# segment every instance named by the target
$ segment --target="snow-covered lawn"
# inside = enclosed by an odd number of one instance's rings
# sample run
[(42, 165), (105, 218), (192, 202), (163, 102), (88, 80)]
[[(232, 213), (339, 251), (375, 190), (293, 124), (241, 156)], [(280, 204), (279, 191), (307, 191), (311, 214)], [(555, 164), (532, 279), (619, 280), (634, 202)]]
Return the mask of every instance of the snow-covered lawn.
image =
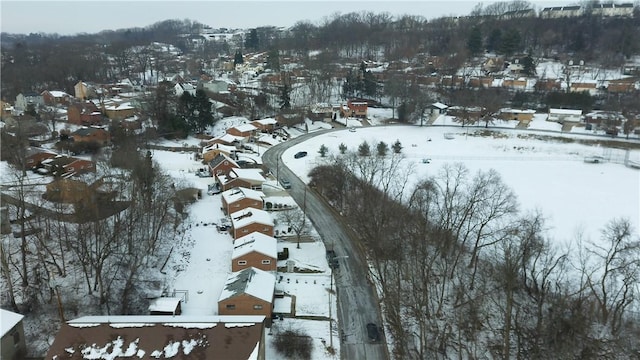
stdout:
[[(640, 223), (640, 171), (623, 165), (625, 154), (624, 149), (613, 149), (549, 139), (550, 134), (518, 131), (497, 131), (495, 136), (476, 136), (474, 133), (486, 131), (479, 128), (424, 127), (410, 126), (365, 127), (354, 133), (346, 130), (318, 136), (288, 149), (283, 155), (283, 162), (306, 182), (308, 171), (323, 160), (317, 156), (317, 151), (323, 144), (329, 148), (329, 155), (339, 154), (338, 147), (342, 142), (351, 150), (355, 150), (360, 143), (366, 140), (373, 148), (381, 140), (390, 145), (397, 140), (401, 141), (407, 165), (415, 169), (410, 181), (414, 183), (427, 176), (437, 176), (440, 169), (445, 163), (462, 162), (473, 172), (493, 168), (501, 174), (505, 183), (512, 188), (517, 195), (523, 211), (541, 210), (547, 219), (548, 236), (559, 244), (568, 246), (580, 232), (589, 239), (598, 240), (602, 229), (608, 221), (614, 218), (625, 217), (629, 219), (637, 233)], [(596, 164), (584, 162), (585, 158), (590, 156), (603, 156), (608, 162)], [(640, 150), (630, 150), (629, 159), (636, 162), (640, 159)], [(305, 149), (310, 155), (300, 159), (294, 159), (292, 155)], [(433, 159), (429, 164), (421, 163), (424, 158)], [(579, 135), (564, 135), (578, 139)]]
[[(218, 315), (217, 302), (228, 276), (231, 272), (231, 258), (233, 247), (233, 239), (229, 233), (218, 231), (215, 225), (223, 218), (220, 195), (206, 195), (207, 186), (215, 180), (211, 178), (200, 178), (195, 175), (195, 169), (205, 166), (194, 160), (193, 154), (176, 152), (154, 150), (153, 159), (182, 186), (191, 186), (203, 190), (203, 198), (188, 206), (188, 215), (185, 220), (185, 231), (182, 238), (177, 241), (166, 269), (166, 277), (170, 296), (174, 290), (176, 296), (186, 296), (182, 306), (183, 315)], [(273, 328), (270, 333), (287, 330), (290, 326), (302, 330), (313, 339), (314, 346), (311, 359), (331, 359), (340, 357), (329, 354), (325, 349), (329, 344), (329, 304), (332, 304), (332, 318), (336, 318), (336, 298), (329, 295), (330, 279), (331, 272), (327, 265), (324, 244), (318, 240), (315, 231), (305, 237), (309, 242), (302, 242), (299, 250), (296, 245), (295, 236), (278, 241), (278, 248), (281, 252), (285, 246), (289, 249), (289, 258), (297, 268), (304, 269), (310, 273), (277, 273), (276, 288), (287, 294), (286, 298), (275, 300), (276, 312), (284, 312), (287, 307), (295, 306), (295, 315), (316, 318), (317, 320), (292, 319), (276, 320)], [(265, 201), (296, 206), (295, 202), (273, 181), (269, 181), (273, 195), (266, 196)], [(267, 358), (279, 358), (272, 344), (274, 336), (267, 336)], [(334, 347), (339, 355), (339, 340), (336, 324), (333, 339)], [(278, 267), (286, 267), (286, 261), (278, 261)], [(277, 219), (277, 213), (273, 211), (272, 216)]]

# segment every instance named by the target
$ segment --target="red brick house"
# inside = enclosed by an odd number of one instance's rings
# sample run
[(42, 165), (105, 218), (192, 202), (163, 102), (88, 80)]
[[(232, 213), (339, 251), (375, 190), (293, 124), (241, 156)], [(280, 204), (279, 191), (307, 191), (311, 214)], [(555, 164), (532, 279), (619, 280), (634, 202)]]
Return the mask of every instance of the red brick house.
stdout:
[(256, 127), (258, 131), (265, 132), (271, 132), (276, 128), (278, 124), (275, 118), (264, 118), (266, 119), (261, 119), (252, 121), (251, 124)]
[(234, 239), (236, 239), (254, 232), (258, 232), (273, 237), (274, 233), (274, 222), (271, 216), (268, 212), (258, 209), (248, 208), (230, 214), (232, 227), (231, 229), (231, 233)]
[(263, 199), (265, 195), (260, 191), (253, 190), (247, 188), (237, 187), (223, 192), (221, 193), (222, 201), (222, 206), (223, 210), (227, 215), (244, 209), (251, 208), (262, 210), (264, 205)]
[(234, 248), (232, 254), (232, 271), (235, 272), (251, 267), (257, 268), (266, 271), (276, 271), (277, 267), (277, 239), (258, 232), (255, 232), (239, 238), (234, 241)]
[(228, 134), (239, 137), (248, 137), (254, 134), (258, 129), (254, 125), (249, 123), (250, 124), (244, 124), (233, 127), (226, 130), (227, 134)]
[(231, 169), (238, 168), (240, 167), (235, 161), (223, 153), (220, 153), (208, 163), (208, 167), (211, 174), (213, 176), (221, 174), (228, 174)]
[(72, 137), (75, 142), (93, 142), (97, 143), (101, 145), (108, 145), (111, 139), (109, 132), (101, 128), (87, 127), (77, 130), (69, 135)]
[(61, 177), (74, 176), (96, 171), (96, 165), (93, 161), (89, 160), (72, 157), (64, 155), (56, 155), (55, 157), (41, 161), (41, 165), (49, 171), (49, 173), (55, 177)]
[(635, 86), (633, 80), (627, 80), (621, 79), (619, 80), (612, 80), (608, 82), (607, 91), (611, 93), (624, 93), (631, 92), (635, 90)]
[(232, 168), (228, 174), (216, 174), (215, 176), (221, 190), (224, 191), (237, 187), (242, 187), (257, 190), (262, 190), (262, 185), (266, 180), (262, 170), (253, 168), (249, 169), (240, 169)]
[(368, 104), (366, 101), (358, 101), (348, 100), (346, 113), (343, 115), (348, 117), (349, 116), (362, 117), (367, 118)]
[(218, 313), (221, 315), (261, 315), (266, 317), (267, 321), (271, 320), (276, 277), (271, 273), (255, 268), (247, 268), (240, 271), (232, 273), (227, 279), (222, 292), (218, 300)]
[(45, 90), (41, 94), (46, 105), (68, 105), (72, 97), (72, 96), (63, 91)]
[(69, 105), (67, 109), (67, 114), (68, 122), (73, 124), (87, 126), (92, 125), (96, 125), (101, 124), (103, 120), (103, 116), (95, 104), (91, 102), (83, 102), (81, 103), (74, 103)]
[(85, 358), (83, 354), (92, 354), (93, 358), (113, 358), (117, 351), (122, 351), (118, 357), (153, 359), (159, 358), (223, 360), (233, 359), (252, 360), (264, 360), (266, 343), (265, 338), (265, 316), (155, 316), (151, 315), (141, 316), (111, 316), (88, 316), (63, 323), (45, 357), (47, 359), (80, 359)]
[(44, 160), (55, 158), (58, 154), (48, 150), (40, 148), (34, 147), (30, 147), (26, 149), (26, 155), (24, 163), (25, 165), (25, 169), (32, 169), (41, 167)]

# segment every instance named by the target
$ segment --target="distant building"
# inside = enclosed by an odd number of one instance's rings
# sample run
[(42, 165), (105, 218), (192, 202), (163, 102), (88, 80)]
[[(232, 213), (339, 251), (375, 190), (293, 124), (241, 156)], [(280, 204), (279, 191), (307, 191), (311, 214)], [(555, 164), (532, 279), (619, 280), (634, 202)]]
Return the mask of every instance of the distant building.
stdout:
[(570, 109), (564, 109), (550, 108), (549, 111), (548, 121), (552, 121), (561, 123), (568, 122), (580, 122), (582, 117), (582, 110)]

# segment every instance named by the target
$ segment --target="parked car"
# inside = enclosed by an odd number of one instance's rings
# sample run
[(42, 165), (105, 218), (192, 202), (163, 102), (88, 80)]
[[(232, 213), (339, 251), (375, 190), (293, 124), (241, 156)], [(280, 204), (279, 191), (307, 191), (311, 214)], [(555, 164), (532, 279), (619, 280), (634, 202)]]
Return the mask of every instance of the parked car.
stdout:
[(210, 177), (212, 176), (209, 170), (205, 168), (201, 168), (196, 172), (196, 176), (201, 177)]
[(291, 183), (286, 179), (281, 179), (280, 182), (284, 189), (290, 189), (291, 187)]
[(371, 342), (377, 342), (380, 340), (380, 336), (377, 325), (373, 323), (369, 323), (365, 326), (367, 327), (367, 331), (368, 337)]
[(349, 130), (349, 132), (356, 132), (356, 129), (354, 127), (350, 127)]
[(305, 151), (301, 151), (297, 153), (294, 156), (294, 158), (298, 159), (303, 157), (307, 156), (307, 152)]

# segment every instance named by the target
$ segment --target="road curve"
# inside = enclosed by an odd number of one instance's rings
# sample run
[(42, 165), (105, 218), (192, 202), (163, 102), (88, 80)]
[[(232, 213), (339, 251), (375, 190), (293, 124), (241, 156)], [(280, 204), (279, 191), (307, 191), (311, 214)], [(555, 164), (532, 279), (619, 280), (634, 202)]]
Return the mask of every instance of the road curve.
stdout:
[(279, 178), (287, 178), (291, 183), (290, 194), (300, 207), (305, 209), (307, 215), (322, 238), (327, 249), (334, 249), (338, 258), (339, 268), (334, 271), (337, 295), (338, 325), (333, 329), (342, 335), (341, 350), (341, 359), (352, 360), (385, 360), (389, 358), (385, 342), (385, 337), (382, 332), (380, 342), (374, 343), (369, 341), (366, 328), (366, 323), (375, 323), (381, 328), (382, 323), (378, 298), (368, 276), (368, 267), (363, 255), (349, 235), (348, 231), (343, 225), (338, 214), (280, 161), (285, 150), (314, 136), (340, 130), (332, 129), (307, 134), (277, 145), (267, 150), (263, 155), (263, 163), (273, 171), (277, 170)]

